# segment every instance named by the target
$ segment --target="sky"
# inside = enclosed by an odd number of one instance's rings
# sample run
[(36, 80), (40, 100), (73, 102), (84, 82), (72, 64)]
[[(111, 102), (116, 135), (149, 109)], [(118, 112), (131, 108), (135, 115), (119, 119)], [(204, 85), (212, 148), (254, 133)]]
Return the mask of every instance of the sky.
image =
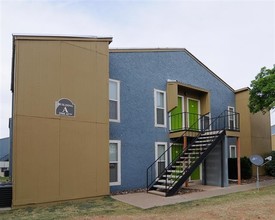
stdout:
[[(9, 136), (8, 119), (11, 115), (11, 94), (10, 90), (12, 47), (12, 34), (67, 35), (84, 35), (104, 37), (113, 37), (113, 41), (110, 45), (111, 48), (186, 48), (202, 62), (233, 88), (238, 89), (245, 87), (249, 87), (251, 82), (262, 67), (272, 68), (275, 63), (275, 0), (261, 0), (257, 1), (245, 0), (195, 0), (191, 1), (179, 0), (149, 0), (145, 1), (135, 0), (115, 0), (111, 1), (103, 0), (98, 1), (92, 0), (69, 0), (65, 1), (43, 0), (30, 1), (26, 0), (0, 0), (0, 138)], [(273, 110), (271, 124), (275, 124), (275, 111)]]

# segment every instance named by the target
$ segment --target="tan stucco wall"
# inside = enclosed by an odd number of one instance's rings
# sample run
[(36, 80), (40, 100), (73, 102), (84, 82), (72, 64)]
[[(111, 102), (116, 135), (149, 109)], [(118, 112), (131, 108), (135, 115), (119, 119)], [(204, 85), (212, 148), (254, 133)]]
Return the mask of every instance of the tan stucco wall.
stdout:
[(189, 98), (196, 99), (200, 101), (200, 114), (205, 114), (210, 112), (210, 93), (207, 91), (202, 91), (193, 87), (189, 86), (184, 86), (176, 82), (168, 82), (167, 85), (167, 111), (169, 112), (175, 108), (178, 104), (178, 95), (183, 96), (184, 98), (184, 110), (182, 111), (188, 112), (187, 105), (187, 99)]
[[(26, 39), (15, 40), (15, 66), (13, 128), (13, 206), (98, 196), (109, 194), (109, 117), (108, 112), (109, 106), (108, 102), (109, 56), (108, 47), (109, 41), (96, 42), (96, 40), (75, 41), (53, 39), (48, 40)], [(61, 98), (69, 98), (75, 105), (75, 117), (70, 117), (55, 115), (55, 103)]]
[(272, 135), (272, 150), (275, 151), (275, 135)]
[(250, 156), (252, 152), (252, 147), (251, 149), (252, 144), (251, 135), (251, 128), (250, 113), (248, 108), (248, 104), (249, 94), (248, 89), (247, 91), (236, 93), (236, 112), (240, 113), (240, 139), (241, 153), (241, 157), (246, 156)]
[(270, 120), (270, 115), (268, 111), (264, 116), (261, 112), (257, 112), (259, 113), (253, 114), (251, 116), (251, 120), (252, 148), (252, 152), (253, 154), (257, 154), (264, 155), (271, 152), (272, 149), (271, 144), (271, 139)]
[[(249, 90), (248, 89), (236, 92), (236, 111), (240, 113), (240, 137), (241, 153), (241, 157), (245, 156), (249, 157), (255, 154), (263, 156), (271, 152), (271, 139), (270, 120), (270, 116), (269, 112), (263, 115), (261, 112), (254, 114), (250, 113), (248, 106), (249, 98)], [(253, 165), (253, 175), (256, 175), (256, 169)], [(260, 170), (260, 174), (264, 174), (264, 170), (262, 167)]]

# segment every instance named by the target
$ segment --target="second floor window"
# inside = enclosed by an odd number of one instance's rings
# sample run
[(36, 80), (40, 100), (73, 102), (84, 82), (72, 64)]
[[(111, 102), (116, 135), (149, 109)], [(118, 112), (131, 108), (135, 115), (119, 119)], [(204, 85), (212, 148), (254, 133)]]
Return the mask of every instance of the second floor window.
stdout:
[(109, 120), (115, 122), (120, 122), (120, 81), (116, 80), (109, 79)]
[(166, 92), (158, 90), (154, 90), (154, 98), (155, 116), (155, 126), (158, 127), (166, 127)]

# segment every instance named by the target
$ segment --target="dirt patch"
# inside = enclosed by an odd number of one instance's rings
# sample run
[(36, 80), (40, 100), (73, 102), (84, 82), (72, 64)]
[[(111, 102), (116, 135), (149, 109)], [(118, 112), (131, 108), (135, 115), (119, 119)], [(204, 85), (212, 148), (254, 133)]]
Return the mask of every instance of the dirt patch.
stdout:
[[(261, 175), (263, 176), (259, 176), (259, 181), (262, 182), (270, 180), (275, 180), (275, 177), (266, 175)], [(251, 177), (253, 178), (245, 180), (243, 179), (241, 180), (241, 184), (245, 184), (256, 183), (257, 180), (256, 177)], [(237, 180), (229, 180), (230, 185), (231, 184), (235, 184), (233, 183), (237, 184)]]
[(205, 190), (201, 189), (197, 189), (186, 187), (184, 187), (180, 189), (177, 194), (181, 195), (184, 194), (192, 193), (197, 192), (201, 192)]
[(130, 190), (126, 190), (114, 192), (111, 192), (112, 197), (114, 195), (123, 195), (131, 193), (135, 193), (146, 192), (147, 190), (143, 188), (139, 188), (141, 189)]
[[(263, 175), (265, 176), (259, 176), (259, 181), (262, 182), (270, 180), (274, 180), (275, 178), (275, 177), (271, 176)], [(257, 179), (256, 177), (252, 177), (251, 179), (246, 180), (242, 180), (242, 184), (245, 184), (254, 183), (258, 180)]]

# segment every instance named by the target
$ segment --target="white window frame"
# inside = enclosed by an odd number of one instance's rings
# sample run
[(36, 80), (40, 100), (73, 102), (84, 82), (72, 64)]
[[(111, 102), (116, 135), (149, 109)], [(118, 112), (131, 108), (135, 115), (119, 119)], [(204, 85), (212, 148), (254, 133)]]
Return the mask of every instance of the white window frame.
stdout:
[[(167, 117), (166, 102), (166, 92), (161, 90), (154, 89), (154, 106), (155, 122), (155, 127), (159, 127), (166, 128), (167, 126)], [(164, 124), (158, 124), (157, 121), (157, 108), (158, 110), (157, 103), (157, 93), (163, 93), (164, 101), (163, 99), (164, 103), (164, 107), (160, 109), (163, 109), (164, 111)]]
[[(228, 113), (232, 112), (229, 110), (232, 109), (234, 114), (235, 110), (235, 107), (231, 106), (228, 106)], [(233, 128), (237, 127), (236, 126), (235, 122), (236, 120), (235, 119), (235, 115), (232, 115), (233, 123)], [(230, 117), (232, 116), (228, 115), (228, 128), (232, 128), (230, 126), (230, 122), (231, 118)]]
[(117, 119), (110, 119), (109, 117), (109, 121), (112, 122), (120, 122), (120, 82), (119, 80), (109, 79), (109, 83), (112, 82), (116, 83), (117, 85), (117, 95), (118, 99), (117, 100), (111, 99), (110, 98), (109, 96), (109, 101), (116, 101), (117, 103)]
[(117, 157), (118, 155), (117, 161), (110, 161), (110, 158), (109, 160), (109, 164), (112, 163), (117, 162), (118, 166), (117, 167), (118, 172), (117, 175), (117, 180), (119, 181), (115, 182), (109, 182), (110, 187), (111, 186), (114, 186), (121, 185), (121, 141), (119, 140), (109, 140), (109, 144), (117, 144)]
[[(165, 152), (166, 150), (165, 157), (165, 167), (169, 166), (168, 165), (168, 153), (167, 148), (168, 150), (167, 146), (167, 142), (155, 142), (155, 160), (157, 160), (159, 156), (158, 155), (158, 146), (160, 145), (164, 145), (165, 147)], [(155, 165), (155, 172), (157, 178), (158, 175), (158, 161)]]
[[(209, 121), (209, 126), (210, 124), (208, 131), (210, 129), (211, 130), (212, 129), (211, 118), (211, 112), (208, 113)], [(205, 126), (204, 121), (203, 119), (203, 128), (205, 131)]]
[[(230, 145), (229, 148), (229, 158), (237, 158), (237, 149), (236, 145)], [(235, 157), (232, 157), (231, 150), (233, 147), (235, 150), (234, 149), (235, 153)]]

